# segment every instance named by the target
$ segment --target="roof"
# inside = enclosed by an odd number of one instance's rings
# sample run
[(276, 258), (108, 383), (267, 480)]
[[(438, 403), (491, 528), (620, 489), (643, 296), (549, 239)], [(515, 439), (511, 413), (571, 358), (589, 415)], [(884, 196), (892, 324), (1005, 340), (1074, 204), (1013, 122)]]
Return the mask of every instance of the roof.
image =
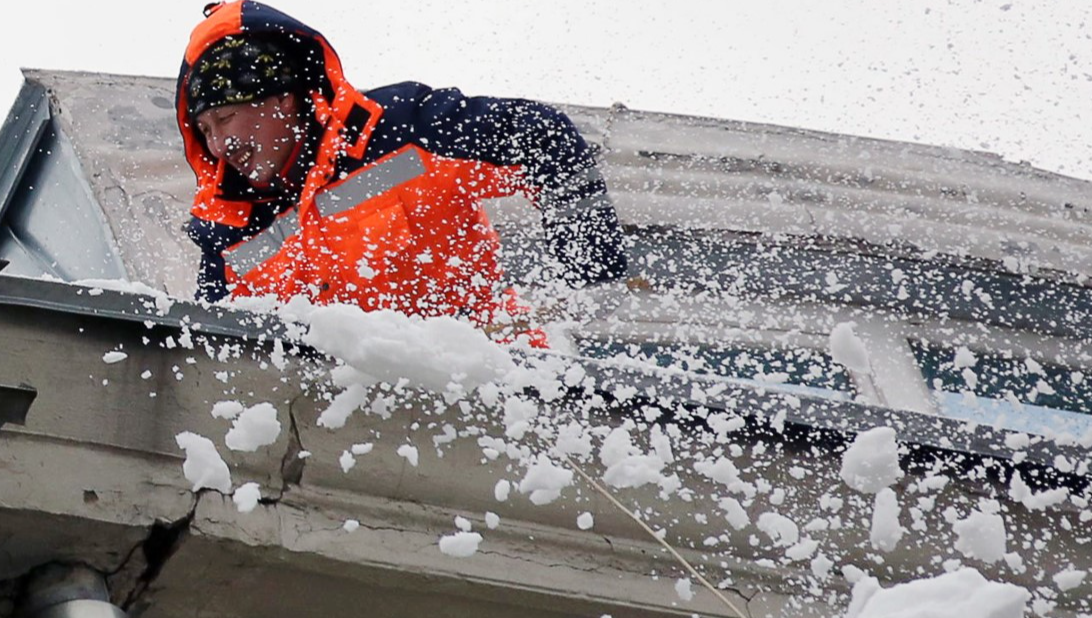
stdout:
[[(172, 79), (28, 70), (26, 86), (0, 134), (0, 260), (9, 262), (0, 281), (0, 469), (0, 562), (0, 614), (14, 579), (45, 560), (81, 560), (109, 574), (117, 603), (150, 616), (193, 615), (194, 593), (223, 616), (340, 614), (365, 603), (397, 617), (447, 609), (475, 615), (731, 615), (709, 595), (682, 604), (674, 583), (686, 574), (624, 514), (579, 482), (554, 503), (534, 507), (524, 495), (499, 503), (491, 488), (524, 474), (496, 441), (487, 453), (476, 437), (504, 435), (501, 407), (441, 409), (442, 398), (406, 393), (397, 416), (363, 415), (337, 433), (315, 423), (336, 392), (325, 377), (335, 362), (298, 341), (299, 331), (264, 313), (190, 303), (196, 250), (182, 232), (194, 185), (172, 117)], [(1080, 519), (1088, 513), (1089, 449), (1076, 441), (1029, 438), (1001, 423), (948, 418), (933, 397), (943, 372), (927, 380), (913, 344), (968, 348), (985, 364), (987, 353), (1057, 366), (1067, 375), (1092, 375), (1092, 296), (1086, 286), (1090, 184), (979, 153), (739, 122), (627, 110), (563, 106), (599, 152), (628, 237), (634, 271), (652, 284), (629, 293), (614, 315), (577, 328), (575, 338), (605, 344), (684, 343), (699, 351), (754, 354), (761, 345), (829, 354), (833, 328), (853, 321), (869, 346), (872, 367), (846, 370), (851, 387), (840, 400), (779, 388), (780, 378), (741, 380), (555, 353), (516, 353), (517, 361), (553, 371), (566, 396), (529, 388), (544, 418), (563, 420), (597, 415), (605, 432), (633, 424), (637, 450), (652, 453), (653, 426), (686, 438), (672, 465), (688, 495), (664, 501), (655, 487), (617, 488), (616, 495), (662, 529), (683, 554), (757, 615), (798, 610), (820, 616), (840, 612), (848, 585), (834, 574), (820, 600), (803, 592), (818, 585), (814, 565), (793, 558), (756, 523), (763, 514), (785, 512), (800, 524), (828, 522), (809, 531), (838, 564), (875, 565), (887, 584), (939, 570), (938, 557), (954, 557), (948, 512), (970, 512), (984, 495), (999, 501), (1013, 535), (1036, 535), (1033, 549), (1021, 548), (1028, 569), (974, 560), (987, 576), (1041, 591), (1060, 568), (1092, 568)], [(181, 431), (199, 431), (221, 445), (226, 424), (207, 412), (223, 399), (273, 403), (285, 430), (274, 445), (257, 453), (224, 452), (236, 478), (257, 481), (266, 500), (248, 517), (217, 491), (190, 492), (174, 437)], [(898, 552), (880, 555), (869, 540), (870, 497), (851, 492), (840, 478), (836, 457), (856, 433), (879, 425), (897, 428), (907, 475), (898, 487), (915, 522)], [(514, 199), (489, 206), (503, 236), (511, 277), (532, 284), (540, 253), (533, 210)], [(504, 523), (471, 561), (453, 561), (434, 545), (458, 514), (483, 531), (485, 511), (498, 513)], [(692, 465), (722, 457), (736, 462), (744, 482), (730, 487)], [(1063, 500), (1044, 509), (1008, 491), (1017, 473), (1035, 490)], [(1087, 584), (1051, 598), (1067, 611), (1090, 611)], [(339, 462), (341, 452), (366, 441), (376, 449), (350, 475)], [(741, 530), (729, 523), (728, 498), (742, 502), (751, 519)], [(591, 455), (580, 465), (602, 479), (608, 464)], [(396, 449), (416, 446), (421, 465), (409, 466)], [(596, 516), (590, 532), (573, 526), (583, 510)], [(268, 595), (239, 595), (239, 581), (250, 582)], [(923, 481), (940, 472), (951, 481), (939, 487)], [(341, 527), (348, 518), (361, 523), (356, 536)], [(121, 349), (129, 356), (108, 364), (104, 355)]]

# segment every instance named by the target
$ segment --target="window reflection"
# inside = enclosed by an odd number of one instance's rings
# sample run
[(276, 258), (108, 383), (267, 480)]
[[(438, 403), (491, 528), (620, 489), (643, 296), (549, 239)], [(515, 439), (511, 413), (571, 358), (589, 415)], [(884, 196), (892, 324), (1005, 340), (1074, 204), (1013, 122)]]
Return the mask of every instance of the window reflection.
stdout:
[(641, 342), (597, 339), (579, 339), (577, 343), (581, 355), (603, 359), (628, 359), (693, 373), (723, 377), (735, 382), (756, 385), (773, 390), (797, 393), (837, 400), (851, 400), (855, 394), (850, 378), (844, 367), (834, 362), (827, 354), (814, 350), (801, 348), (747, 346), (730, 346), (647, 341)]
[(936, 398), (942, 415), (1011, 430), (1047, 436), (1070, 435), (1078, 438), (1092, 430), (1092, 377), (1081, 370), (1040, 361), (1010, 353), (973, 351), (921, 341), (910, 341), (911, 346), (926, 382)]

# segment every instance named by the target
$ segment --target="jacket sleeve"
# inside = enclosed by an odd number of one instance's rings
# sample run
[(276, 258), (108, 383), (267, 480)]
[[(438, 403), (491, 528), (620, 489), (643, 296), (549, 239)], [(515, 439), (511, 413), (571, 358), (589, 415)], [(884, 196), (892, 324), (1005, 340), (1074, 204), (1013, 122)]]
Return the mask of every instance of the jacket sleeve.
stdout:
[(211, 302), (216, 302), (228, 296), (229, 292), (227, 286), (225, 261), (221, 254), (223, 247), (211, 240), (214, 224), (193, 217), (187, 227), (187, 233), (201, 250), (200, 264), (197, 276), (197, 290), (195, 295), (196, 299)]
[(563, 268), (562, 276), (571, 285), (577, 286), (612, 280), (624, 276), (627, 266), (620, 225), (605, 183), (589, 146), (568, 117), (553, 107), (529, 100), (465, 96), (457, 89), (434, 90), (424, 85), (411, 83), (388, 87), (400, 91), (388, 109), (413, 109), (410, 122), (414, 142), (441, 156), (482, 161), (500, 166), (520, 166), (529, 194), (541, 211), (548, 246)]

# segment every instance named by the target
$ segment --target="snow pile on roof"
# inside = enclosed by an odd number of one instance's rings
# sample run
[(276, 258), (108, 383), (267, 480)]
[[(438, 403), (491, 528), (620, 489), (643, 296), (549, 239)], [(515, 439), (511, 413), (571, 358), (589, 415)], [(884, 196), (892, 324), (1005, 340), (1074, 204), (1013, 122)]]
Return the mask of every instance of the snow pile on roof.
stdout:
[(883, 589), (875, 578), (866, 577), (858, 581), (853, 588), (853, 597), (846, 618), (1020, 618), (1024, 616), (1025, 606), (1031, 596), (1026, 590), (1015, 585), (991, 582), (985, 579), (977, 570), (966, 568), (929, 579), (923, 579)]

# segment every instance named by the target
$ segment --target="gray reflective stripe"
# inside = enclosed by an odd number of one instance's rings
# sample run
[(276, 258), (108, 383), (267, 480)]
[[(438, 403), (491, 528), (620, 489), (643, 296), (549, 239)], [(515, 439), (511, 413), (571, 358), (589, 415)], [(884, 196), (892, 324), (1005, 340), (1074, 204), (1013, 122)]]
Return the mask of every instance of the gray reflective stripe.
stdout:
[(280, 250), (286, 240), (298, 232), (300, 227), (294, 210), (275, 219), (273, 224), (255, 236), (229, 251), (224, 253), (224, 258), (238, 276), (242, 276), (274, 255)]
[(364, 169), (356, 173), (339, 185), (316, 196), (315, 203), (322, 217), (334, 215), (354, 207), (369, 199), (389, 190), (426, 172), (425, 165), (416, 150), (410, 149), (376, 166)]

